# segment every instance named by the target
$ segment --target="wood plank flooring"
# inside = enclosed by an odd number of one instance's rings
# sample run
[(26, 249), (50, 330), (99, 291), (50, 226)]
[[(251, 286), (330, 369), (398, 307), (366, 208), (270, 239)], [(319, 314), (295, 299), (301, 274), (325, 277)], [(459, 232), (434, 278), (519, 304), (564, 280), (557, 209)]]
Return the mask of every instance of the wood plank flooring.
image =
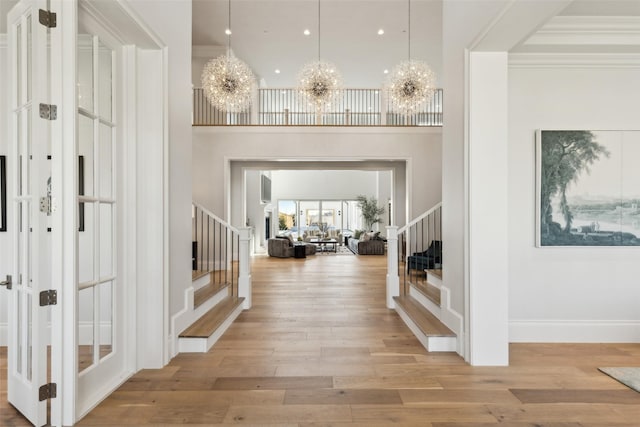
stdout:
[[(596, 370), (598, 366), (637, 366), (640, 361), (640, 344), (514, 344), (510, 346), (510, 367), (471, 367), (454, 353), (427, 353), (399, 318), (385, 307), (385, 257), (328, 255), (296, 259), (256, 258), (253, 265), (253, 309), (243, 313), (207, 354), (181, 354), (162, 370), (142, 370), (83, 419), (78, 425), (195, 425), (354, 426), (495, 427), (571, 426), (594, 427), (639, 426), (640, 395)], [(0, 385), (0, 425), (28, 425), (6, 404), (6, 383)], [(0, 367), (6, 366), (6, 356), (0, 351)]]

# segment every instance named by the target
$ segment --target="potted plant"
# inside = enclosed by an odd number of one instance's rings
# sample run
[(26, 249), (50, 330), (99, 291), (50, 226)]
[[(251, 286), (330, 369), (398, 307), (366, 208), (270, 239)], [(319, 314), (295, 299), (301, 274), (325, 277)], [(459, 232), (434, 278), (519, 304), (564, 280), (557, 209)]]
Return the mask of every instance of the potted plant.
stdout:
[(385, 213), (385, 207), (379, 207), (376, 197), (368, 197), (364, 195), (358, 195), (356, 198), (358, 206), (361, 210), (364, 221), (365, 222), (366, 230), (372, 231), (373, 225), (383, 221), (380, 217)]

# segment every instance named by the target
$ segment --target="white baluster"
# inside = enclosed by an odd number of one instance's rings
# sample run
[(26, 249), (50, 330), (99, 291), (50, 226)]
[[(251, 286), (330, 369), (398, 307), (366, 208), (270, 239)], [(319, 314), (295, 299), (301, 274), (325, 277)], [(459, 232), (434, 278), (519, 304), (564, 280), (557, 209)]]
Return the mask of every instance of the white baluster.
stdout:
[(244, 297), (243, 308), (247, 309), (251, 308), (252, 302), (251, 296), (252, 292), (250, 261), (250, 248), (251, 232), (252, 228), (248, 227), (239, 228), (240, 233), (239, 244), (239, 267), (238, 290), (238, 297)]
[(395, 303), (393, 299), (394, 296), (399, 296), (398, 256), (398, 226), (386, 226), (387, 234), (387, 265), (386, 288), (386, 295), (387, 307), (391, 309), (395, 308)]

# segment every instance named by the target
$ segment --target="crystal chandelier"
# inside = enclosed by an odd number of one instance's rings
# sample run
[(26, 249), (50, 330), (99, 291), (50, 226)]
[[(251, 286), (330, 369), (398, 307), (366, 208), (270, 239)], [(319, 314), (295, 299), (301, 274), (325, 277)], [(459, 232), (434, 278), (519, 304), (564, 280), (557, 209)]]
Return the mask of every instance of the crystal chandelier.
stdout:
[(329, 108), (339, 97), (341, 93), (342, 84), (342, 78), (336, 67), (333, 64), (320, 60), (320, 35), (321, 31), (320, 20), (320, 0), (318, 0), (318, 60), (309, 63), (303, 66), (298, 75), (298, 87), (303, 96), (312, 107), (317, 111), (322, 111)]
[(221, 111), (234, 113), (246, 111), (251, 106), (253, 90), (256, 85), (254, 74), (246, 63), (234, 57), (231, 52), (231, 4), (229, 0), (228, 9), (228, 23), (229, 27), (226, 32), (228, 36), (228, 47), (226, 55), (222, 55), (208, 61), (203, 70), (201, 77), (202, 88), (206, 97), (213, 106)]
[(411, 26), (410, 15), (411, 5), (410, 0), (408, 0), (408, 60), (404, 61), (399, 64), (392, 70), (387, 79), (386, 86), (389, 98), (391, 111), (408, 115), (413, 114), (422, 105), (430, 100), (436, 91), (434, 85), (435, 75), (425, 61), (411, 60)]
[(308, 103), (312, 105), (318, 112), (327, 109), (340, 96), (340, 88), (342, 84), (341, 76), (334, 65), (330, 63), (318, 60), (308, 63), (300, 70), (298, 78), (299, 84), (299, 89), (307, 99)]

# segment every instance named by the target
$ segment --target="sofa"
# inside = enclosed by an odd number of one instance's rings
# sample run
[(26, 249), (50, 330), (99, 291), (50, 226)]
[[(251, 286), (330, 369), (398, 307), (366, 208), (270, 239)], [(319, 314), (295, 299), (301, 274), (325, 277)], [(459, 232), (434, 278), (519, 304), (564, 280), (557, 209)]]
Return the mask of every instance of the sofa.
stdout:
[(432, 269), (436, 268), (436, 264), (441, 265), (442, 263), (442, 242), (439, 240), (433, 240), (426, 251), (413, 253), (407, 260), (407, 272), (410, 270), (419, 270)]
[(348, 239), (348, 247), (354, 254), (361, 255), (385, 255), (385, 242), (379, 237), (379, 233), (367, 232), (359, 235), (359, 238), (352, 237)]
[(311, 229), (304, 232), (303, 237), (304, 242), (311, 242), (312, 239), (319, 239), (323, 238), (334, 239), (341, 245), (343, 238), (342, 233), (338, 230), (334, 229), (328, 230), (325, 234), (318, 229)]
[(316, 252), (316, 245), (298, 242), (294, 242), (289, 236), (279, 236), (277, 237), (268, 239), (268, 255), (273, 257), (286, 258), (294, 256), (294, 246), (299, 245), (305, 246), (305, 255), (314, 255)]

